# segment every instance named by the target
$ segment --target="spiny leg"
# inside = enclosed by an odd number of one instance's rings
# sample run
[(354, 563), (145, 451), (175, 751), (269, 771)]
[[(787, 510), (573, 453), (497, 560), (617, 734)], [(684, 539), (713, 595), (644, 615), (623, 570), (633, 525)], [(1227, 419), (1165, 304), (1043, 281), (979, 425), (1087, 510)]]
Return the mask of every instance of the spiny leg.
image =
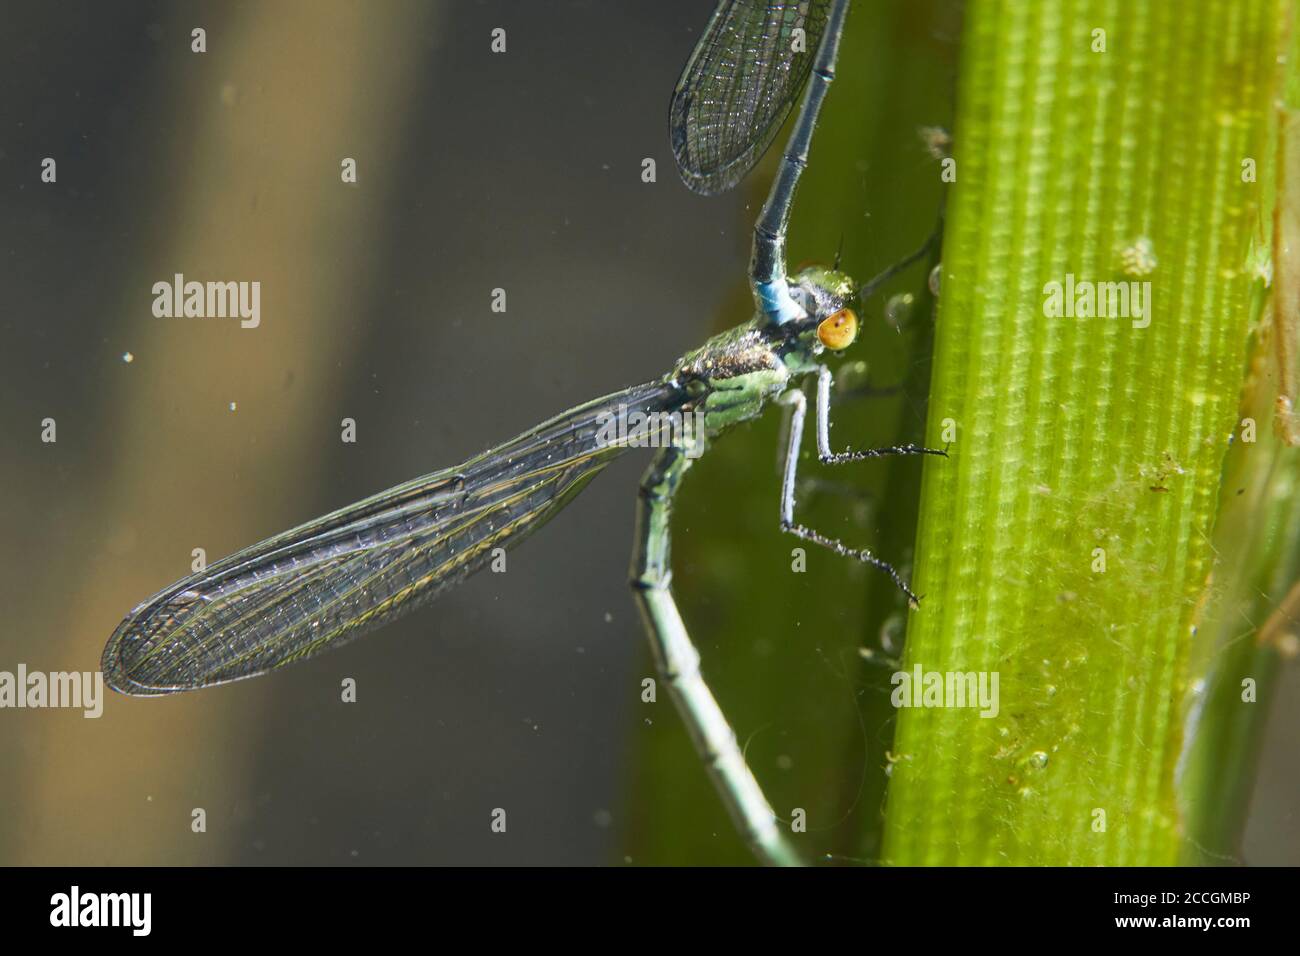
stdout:
[[(912, 608), (919, 607), (919, 599), (890, 564), (867, 549), (854, 549), (835, 539), (795, 522), (794, 513), (798, 459), (806, 414), (806, 399), (802, 391), (793, 389), (781, 396), (780, 401), (792, 407), (786, 462), (782, 485), (780, 521), (782, 529), (800, 538), (827, 548), (839, 555), (852, 558), (877, 568), (886, 574), (904, 594)], [(819, 370), (818, 407), (817, 425), (819, 458), (824, 462), (835, 463), (891, 454), (947, 454), (942, 452), (911, 445), (834, 455), (829, 450), (829, 428), (826, 411), (829, 404), (830, 372), (823, 366)]]
[(789, 215), (798, 181), (807, 164), (810, 145), (822, 103), (834, 78), (835, 63), (849, 0), (834, 0), (816, 56), (800, 111), (763, 210), (755, 225), (750, 267), (751, 287), (759, 310), (778, 325), (804, 314), (791, 297), (788, 289), (785, 245)]
[(658, 671), (732, 819), (759, 859), (766, 864), (790, 866), (802, 863), (779, 827), (775, 815), (746, 761), (735, 734), (700, 673), (700, 656), (690, 639), (671, 592), (670, 521), (673, 496), (692, 459), (682, 449), (671, 447), (660, 450), (641, 481), (638, 503), (636, 541), (629, 578), (649, 636)]
[[(819, 460), (826, 464), (837, 464), (879, 457), (922, 454), (947, 457), (947, 451), (927, 448), (913, 444), (890, 446), (875, 449), (857, 450), (835, 453), (831, 451), (829, 440), (829, 404), (833, 380), (829, 368), (823, 365), (818, 367), (817, 412), (817, 443)], [(798, 392), (802, 403), (802, 392)]]

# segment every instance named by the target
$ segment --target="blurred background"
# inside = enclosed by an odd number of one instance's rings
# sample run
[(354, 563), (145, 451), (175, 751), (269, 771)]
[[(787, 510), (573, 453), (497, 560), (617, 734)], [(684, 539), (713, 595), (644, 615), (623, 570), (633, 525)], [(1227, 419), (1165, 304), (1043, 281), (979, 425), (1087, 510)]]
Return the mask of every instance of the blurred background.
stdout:
[[(1, 316), (0, 670), (93, 671), (111, 631), (133, 606), (188, 572), (195, 547), (211, 560), (396, 483), (460, 461), (586, 399), (664, 374), (678, 355), (746, 316), (749, 232), (775, 159), (732, 195), (704, 200), (679, 183), (668, 147), (667, 101), (713, 4), (704, 0), (600, 2), (102, 2), (8, 3), (0, 68), (0, 282), (9, 304)], [(73, 710), (0, 710), (0, 864), (710, 864), (748, 861), (666, 697), (643, 704), (640, 681), (654, 672), (625, 581), (642, 453), (617, 461), (540, 534), (510, 555), (507, 574), (480, 574), (426, 608), (348, 647), (253, 681), (160, 699), (108, 698), (98, 721)], [(809, 574), (790, 574), (790, 542), (776, 526), (780, 424), (775, 415), (723, 441), (690, 473), (675, 526), (677, 592), (711, 680), (777, 810), (807, 808), (809, 857), (871, 863), (877, 852), (891, 729), (888, 673), (901, 648), (903, 604), (887, 580), (827, 554), (809, 554)], [(934, 227), (940, 197), (936, 167), (916, 129), (950, 123), (960, 7), (954, 0), (858, 1), (794, 220), (791, 261), (830, 260), (842, 244), (846, 269), (863, 279), (916, 248)], [(840, 441), (863, 445), (916, 439), (924, 422), (932, 259), (899, 277), (867, 312), (865, 347), (841, 369)], [(920, 464), (902, 460), (845, 472), (812, 472), (801, 493), (808, 523), (908, 564)], [(1299, 863), (1295, 668), (1275, 712), (1242, 858), (1251, 863)], [(152, 316), (153, 283), (189, 279), (261, 282), (261, 324)], [(339, 181), (343, 158), (357, 160), (358, 183)], [(57, 183), (39, 181), (44, 157), (57, 160)], [(341, 419), (356, 419), (357, 442), (340, 442)], [(193, 28), (206, 29), (207, 53), (190, 52)], [(490, 832), (492, 809), (507, 810), (507, 832)], [(340, 702), (343, 679), (356, 679), (357, 703)], [(44, 418), (57, 421), (57, 443), (40, 441)], [(507, 312), (489, 310), (496, 287), (507, 290)], [(206, 810), (207, 832), (191, 832), (193, 809)], [(489, 49), (496, 27), (506, 30), (506, 53)], [(641, 181), (643, 159), (657, 161), (657, 181)]]

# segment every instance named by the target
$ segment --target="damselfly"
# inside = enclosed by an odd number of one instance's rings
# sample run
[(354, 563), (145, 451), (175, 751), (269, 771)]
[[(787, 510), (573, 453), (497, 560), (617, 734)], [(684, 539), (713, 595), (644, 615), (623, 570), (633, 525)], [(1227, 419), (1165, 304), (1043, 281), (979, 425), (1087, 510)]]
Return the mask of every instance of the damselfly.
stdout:
[[(831, 82), (848, 0), (794, 3), (727, 0), (720, 4), (681, 78), (672, 105), (673, 144), (685, 179), (697, 188), (723, 189), (740, 179), (776, 131), (807, 74), (813, 77), (772, 190), (755, 230), (751, 280), (757, 306), (754, 318), (686, 355), (661, 379), (615, 393), (570, 410), (458, 466), (417, 478), (236, 553), (163, 590), (134, 609), (109, 640), (101, 662), (106, 681), (123, 694), (156, 695), (214, 685), (254, 676), (345, 642), (423, 604), (490, 562), (496, 549), (513, 547), (548, 520), (617, 454), (656, 438), (651, 422), (699, 421), (699, 428), (680, 427), (669, 445), (660, 449), (642, 481), (631, 580), (662, 676), (732, 816), (761, 859), (775, 863), (798, 862), (743, 756), (732, 730), (700, 675), (699, 660), (670, 592), (669, 527), (673, 496), (688, 465), (717, 437), (777, 402), (792, 409), (779, 509), (783, 530), (884, 570), (914, 602), (912, 592), (887, 562), (795, 522), (795, 477), (806, 411), (803, 381), (816, 376), (816, 441), (821, 462), (837, 463), (893, 454), (941, 453), (910, 445), (835, 454), (829, 447), (830, 374), (820, 357), (850, 347), (857, 334), (856, 302), (925, 248), (859, 290), (846, 274), (817, 266), (788, 277), (783, 244), (789, 211), (823, 98)], [(613, 421), (644, 423), (631, 428), (610, 426)], [(816, 51), (805, 56), (796, 37)]]

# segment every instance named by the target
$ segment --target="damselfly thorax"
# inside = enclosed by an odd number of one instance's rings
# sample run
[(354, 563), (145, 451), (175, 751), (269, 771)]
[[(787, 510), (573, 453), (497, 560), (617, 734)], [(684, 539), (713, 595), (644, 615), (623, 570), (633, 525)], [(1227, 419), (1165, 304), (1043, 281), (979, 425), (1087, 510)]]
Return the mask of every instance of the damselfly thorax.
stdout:
[(703, 408), (708, 435), (713, 438), (736, 424), (759, 416), (768, 403), (775, 400), (802, 377), (815, 371), (824, 351), (842, 351), (854, 342), (857, 334), (856, 290), (852, 279), (843, 273), (820, 267), (809, 267), (791, 280), (791, 287), (803, 310), (802, 316), (780, 325), (758, 313), (748, 322), (717, 335), (679, 361), (669, 379), (685, 388), (693, 401)]

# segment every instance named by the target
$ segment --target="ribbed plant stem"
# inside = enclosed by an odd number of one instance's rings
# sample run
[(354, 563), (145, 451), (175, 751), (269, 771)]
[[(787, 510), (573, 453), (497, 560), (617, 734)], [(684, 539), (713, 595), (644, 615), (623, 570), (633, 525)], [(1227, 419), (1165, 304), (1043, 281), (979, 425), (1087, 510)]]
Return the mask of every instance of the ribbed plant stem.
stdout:
[[(956, 182), (951, 189), (927, 436), (930, 445), (951, 444), (951, 458), (926, 464), (914, 585), (926, 599), (910, 619), (904, 670), (998, 673), (999, 713), (987, 719), (971, 708), (903, 708), (899, 713), (886, 823), (885, 859), (897, 864), (1159, 864), (1176, 862), (1183, 837), (1173, 783), (1183, 736), (1193, 624), (1207, 588), (1223, 464), (1243, 382), (1249, 326), (1250, 244), (1260, 227), (1261, 185), (1243, 180), (1242, 161), (1271, 162), (1265, 136), (1275, 74), (1277, 0), (1110, 0), (975, 0), (967, 7), (955, 134)], [(1086, 317), (1047, 314), (1049, 283), (1146, 283), (1142, 316)]]

